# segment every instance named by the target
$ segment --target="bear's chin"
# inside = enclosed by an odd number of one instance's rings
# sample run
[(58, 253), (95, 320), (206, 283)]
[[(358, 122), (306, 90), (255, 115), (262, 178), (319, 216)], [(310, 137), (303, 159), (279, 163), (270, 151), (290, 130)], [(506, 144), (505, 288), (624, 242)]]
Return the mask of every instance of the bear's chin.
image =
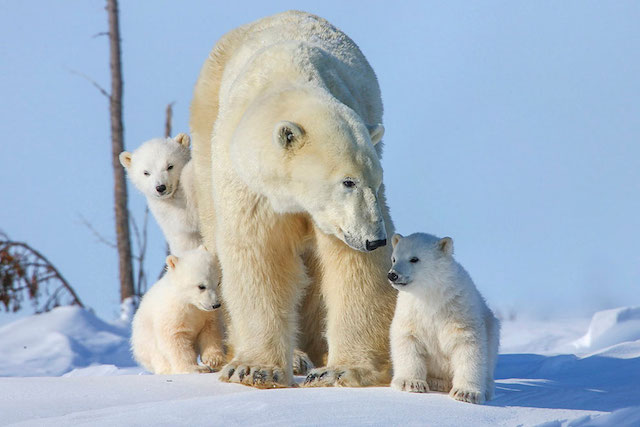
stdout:
[(403, 283), (395, 283), (389, 282), (392, 287), (398, 290), (402, 290), (411, 282)]

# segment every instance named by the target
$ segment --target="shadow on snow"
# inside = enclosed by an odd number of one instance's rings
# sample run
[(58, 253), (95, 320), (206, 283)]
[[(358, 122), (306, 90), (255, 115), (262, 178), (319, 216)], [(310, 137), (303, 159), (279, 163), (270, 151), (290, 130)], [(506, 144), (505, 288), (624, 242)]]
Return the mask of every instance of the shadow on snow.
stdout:
[(584, 358), (573, 355), (546, 356), (534, 354), (500, 354), (496, 374), (496, 390), (494, 399), (486, 404), (493, 406), (516, 406), (525, 407), (611, 411), (626, 407), (640, 405), (640, 395), (638, 388), (640, 381), (640, 357), (627, 359), (605, 357), (596, 355)]

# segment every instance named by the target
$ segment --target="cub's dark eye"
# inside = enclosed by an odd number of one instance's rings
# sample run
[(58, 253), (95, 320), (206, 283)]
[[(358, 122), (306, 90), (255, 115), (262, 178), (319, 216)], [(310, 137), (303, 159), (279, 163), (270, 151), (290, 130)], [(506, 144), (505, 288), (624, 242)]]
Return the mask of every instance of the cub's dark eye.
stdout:
[(351, 188), (355, 187), (356, 183), (353, 180), (349, 179), (344, 179), (342, 183), (345, 187), (350, 188)]
[(144, 175), (147, 176), (151, 175), (150, 174), (148, 171), (144, 171)]
[(392, 259), (392, 263), (395, 263), (396, 261), (395, 257), (393, 258)]
[(206, 286), (204, 284), (200, 284), (199, 286), (198, 284), (198, 289), (200, 289), (202, 291), (206, 289)]
[(412, 257), (409, 261), (412, 263), (416, 263), (420, 260), (416, 257)]
[(172, 170), (174, 166), (173, 165), (169, 165), (167, 169), (168, 170)]

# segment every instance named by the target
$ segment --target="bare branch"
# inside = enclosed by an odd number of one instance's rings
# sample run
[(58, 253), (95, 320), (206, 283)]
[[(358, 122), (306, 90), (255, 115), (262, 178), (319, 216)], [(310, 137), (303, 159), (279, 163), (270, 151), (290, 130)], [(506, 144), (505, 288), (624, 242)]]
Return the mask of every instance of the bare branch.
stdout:
[[(8, 308), (8, 293), (20, 291), (24, 289), (29, 291), (31, 298), (36, 305), (41, 294), (38, 284), (44, 283), (55, 278), (61, 285), (54, 292), (57, 302), (57, 296), (61, 289), (65, 289), (72, 298), (72, 304), (84, 307), (76, 292), (52, 263), (42, 254), (26, 243), (3, 239), (0, 242), (0, 258), (3, 276), (3, 285), (10, 284), (10, 288), (4, 289), (0, 296), (4, 297), (3, 301)], [(22, 297), (16, 296), (18, 305)], [(44, 311), (48, 309), (45, 304)], [(44, 292), (49, 292), (47, 287)], [(20, 282), (26, 286), (20, 286)], [(7, 235), (2, 233), (3, 238)], [(14, 308), (16, 302), (14, 298)]]
[(93, 35), (92, 38), (97, 38), (101, 36), (108, 36), (109, 34), (110, 33), (106, 31), (104, 32), (99, 32)]
[(85, 74), (75, 70), (67, 68), (67, 71), (71, 73), (79, 76), (83, 78), (89, 82), (100, 91), (103, 95), (109, 99), (111, 98), (110, 94), (101, 86), (94, 80)]
[(81, 215), (78, 215), (79, 218), (82, 224), (89, 229), (92, 233), (98, 240), (100, 242), (110, 247), (115, 249), (117, 247), (116, 244), (102, 235), (94, 228), (92, 224)]

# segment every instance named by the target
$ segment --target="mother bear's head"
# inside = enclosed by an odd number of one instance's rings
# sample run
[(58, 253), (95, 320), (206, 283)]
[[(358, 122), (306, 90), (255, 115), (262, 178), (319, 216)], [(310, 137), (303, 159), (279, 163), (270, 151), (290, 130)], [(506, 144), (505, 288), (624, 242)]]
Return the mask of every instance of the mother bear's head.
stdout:
[(248, 186), (269, 200), (274, 210), (281, 213), (308, 212), (320, 231), (337, 237), (354, 249), (361, 251), (371, 251), (386, 244), (387, 235), (377, 193), (382, 183), (382, 169), (375, 147), (385, 133), (382, 124), (367, 125), (353, 110), (321, 90), (290, 87), (255, 100), (245, 112), (234, 133), (230, 148), (230, 154), (234, 169)]

